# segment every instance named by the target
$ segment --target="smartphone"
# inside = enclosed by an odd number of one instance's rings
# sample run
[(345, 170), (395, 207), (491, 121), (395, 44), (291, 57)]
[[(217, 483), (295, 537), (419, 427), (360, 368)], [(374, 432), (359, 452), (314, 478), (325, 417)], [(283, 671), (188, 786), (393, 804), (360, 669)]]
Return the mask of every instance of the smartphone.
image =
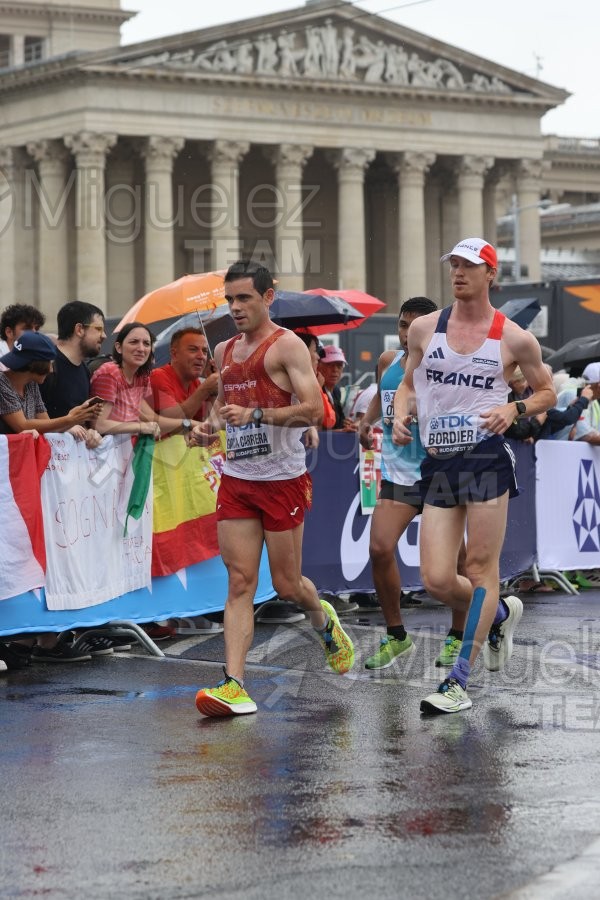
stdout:
[(87, 404), (88, 406), (92, 406), (102, 404), (107, 401), (102, 398), (98, 396), (95, 396), (88, 399)]

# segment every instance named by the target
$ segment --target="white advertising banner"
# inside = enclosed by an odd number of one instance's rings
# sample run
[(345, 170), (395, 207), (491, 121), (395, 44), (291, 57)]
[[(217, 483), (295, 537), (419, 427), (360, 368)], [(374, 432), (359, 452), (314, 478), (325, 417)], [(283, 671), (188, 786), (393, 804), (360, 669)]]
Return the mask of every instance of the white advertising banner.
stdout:
[(536, 445), (536, 509), (538, 562), (541, 569), (558, 569), (563, 570), (600, 568), (600, 447), (593, 447), (585, 442), (551, 441), (541, 440)]
[(129, 517), (125, 534), (126, 513), (133, 480), (131, 461), (133, 450), (130, 436), (106, 437), (98, 449), (91, 451), (68, 434), (47, 434), (52, 453), (41, 487), (47, 560), (46, 583), (46, 603), (50, 610), (77, 609), (93, 606), (140, 588), (151, 588), (152, 524), (152, 489), (151, 484), (140, 520)]

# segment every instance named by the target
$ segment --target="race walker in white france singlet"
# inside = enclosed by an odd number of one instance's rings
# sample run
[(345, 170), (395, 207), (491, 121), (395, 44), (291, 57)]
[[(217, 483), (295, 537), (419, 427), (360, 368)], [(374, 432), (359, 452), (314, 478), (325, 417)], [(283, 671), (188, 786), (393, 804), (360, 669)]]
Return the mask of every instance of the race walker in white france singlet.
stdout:
[(448, 321), (453, 307), (445, 307), (440, 314), (436, 329), (419, 365), (414, 372), (414, 382), (421, 439), (425, 450), (432, 456), (443, 457), (466, 451), (492, 436), (493, 432), (483, 427), (479, 413), (506, 403), (510, 388), (504, 378), (504, 369), (501, 354), (501, 339), (505, 316), (496, 310), (488, 335), (480, 347), (472, 353), (460, 354), (449, 348), (446, 335)]

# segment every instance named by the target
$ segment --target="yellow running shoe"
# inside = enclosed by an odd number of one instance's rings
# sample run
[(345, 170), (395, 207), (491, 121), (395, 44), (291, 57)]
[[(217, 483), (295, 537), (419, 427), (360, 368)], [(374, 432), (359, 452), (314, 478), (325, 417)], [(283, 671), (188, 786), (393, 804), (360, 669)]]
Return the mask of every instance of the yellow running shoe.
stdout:
[(319, 631), (318, 634), (324, 649), (327, 661), (331, 669), (338, 674), (344, 674), (350, 670), (354, 663), (354, 647), (350, 638), (341, 627), (337, 613), (330, 603), (321, 599), (320, 603), (324, 612), (329, 618), (330, 622), (325, 632)]
[(254, 713), (257, 711), (257, 705), (249, 696), (241, 684), (234, 678), (225, 674), (225, 678), (216, 687), (200, 690), (196, 696), (196, 706), (199, 712), (206, 716), (221, 717)]

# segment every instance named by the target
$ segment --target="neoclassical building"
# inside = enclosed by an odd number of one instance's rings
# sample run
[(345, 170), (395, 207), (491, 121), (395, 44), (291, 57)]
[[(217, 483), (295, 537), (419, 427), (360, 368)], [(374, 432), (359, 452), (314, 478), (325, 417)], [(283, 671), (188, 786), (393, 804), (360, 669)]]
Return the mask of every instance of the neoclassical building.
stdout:
[(600, 158), (585, 155), (578, 171), (567, 151), (549, 152), (539, 124), (544, 113), (566, 99), (566, 92), (358, 9), (352, 3), (312, 0), (293, 10), (125, 47), (119, 45), (119, 27), (129, 16), (116, 0), (17, 0), (0, 3), (0, 102), (2, 111), (0, 217), (1, 306), (17, 300), (37, 303), (51, 319), (64, 300), (77, 297), (97, 303), (109, 314), (120, 314), (144, 293), (184, 273), (224, 267), (243, 253), (265, 260), (284, 288), (357, 287), (385, 299), (392, 313), (402, 299), (417, 292), (448, 300), (439, 256), (462, 236), (481, 235), (496, 241), (496, 220), (508, 196), (516, 193), (520, 210), (521, 258), (533, 280), (540, 275), (539, 197), (600, 192)]

